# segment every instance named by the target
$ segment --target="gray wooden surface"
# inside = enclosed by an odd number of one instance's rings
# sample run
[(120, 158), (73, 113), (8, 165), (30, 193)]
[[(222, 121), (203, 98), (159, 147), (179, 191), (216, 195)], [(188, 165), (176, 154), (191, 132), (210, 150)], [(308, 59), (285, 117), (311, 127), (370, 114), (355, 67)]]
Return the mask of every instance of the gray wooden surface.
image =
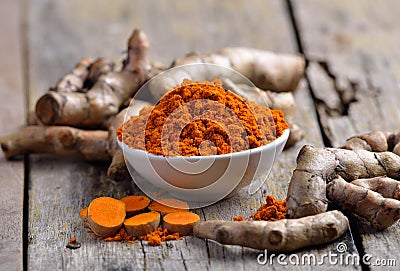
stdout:
[[(235, 1), (160, 1), (120, 0), (109, 2), (69, 0), (31, 0), (21, 7), (17, 1), (2, 1), (0, 5), (0, 32), (8, 38), (0, 41), (0, 91), (2, 95), (0, 122), (0, 134), (15, 130), (23, 123), (25, 111), (24, 97), (28, 97), (27, 107), (32, 110), (37, 99), (83, 56), (103, 56), (118, 60), (122, 58), (126, 40), (135, 26), (142, 28), (151, 39), (151, 59), (168, 64), (176, 57), (191, 51), (214, 51), (226, 46), (248, 46), (282, 52), (303, 52), (309, 63), (307, 74), (295, 94), (298, 105), (296, 119), (306, 132), (305, 139), (281, 155), (265, 185), (253, 197), (244, 193), (202, 209), (195, 210), (203, 219), (229, 219), (240, 214), (247, 217), (263, 202), (267, 193), (284, 199), (298, 151), (303, 144), (338, 146), (350, 135), (375, 129), (398, 130), (400, 119), (397, 105), (400, 95), (398, 82), (400, 77), (399, 61), (399, 31), (396, 25), (400, 4), (396, 1), (388, 1), (387, 5), (376, 5), (374, 1), (290, 1), (292, 10), (286, 1), (275, 0)], [(34, 155), (29, 158), (27, 195), (26, 240), (26, 262), (29, 270), (273, 270), (332, 270), (345, 269), (382, 270), (377, 266), (339, 266), (326, 262), (323, 266), (295, 265), (282, 266), (277, 262), (263, 266), (257, 263), (258, 251), (241, 247), (225, 246), (191, 237), (177, 241), (166, 242), (160, 247), (152, 247), (143, 242), (132, 244), (96, 241), (82, 227), (78, 212), (94, 198), (102, 195), (117, 197), (141, 193), (132, 182), (114, 183), (105, 176), (107, 165), (45, 156)], [(0, 157), (0, 180), (7, 188), (0, 191), (0, 220), (4, 221), (0, 227), (0, 270), (21, 270), (23, 257), (22, 232), (24, 169), (22, 162), (7, 162)], [(318, 257), (335, 252), (339, 243), (346, 243), (347, 253), (362, 257), (367, 252), (375, 259), (396, 258), (398, 266), (399, 223), (382, 233), (371, 232), (368, 226), (353, 220), (352, 230), (335, 243), (293, 253), (298, 257), (311, 252)], [(76, 237), (83, 246), (75, 251), (65, 247), (70, 237)], [(19, 23), (26, 21), (26, 32), (20, 32)], [(25, 83), (29, 92), (25, 95), (23, 91)]]
[[(400, 131), (400, 109), (399, 105), (400, 97), (399, 85), (400, 73), (400, 30), (398, 26), (400, 7), (400, 1), (385, 1), (385, 4), (377, 5), (376, 1), (338, 1), (320, 1), (308, 0), (300, 2), (293, 1), (296, 21), (305, 55), (310, 62), (307, 74), (316, 102), (322, 129), (327, 138), (326, 145), (337, 146), (343, 144), (346, 139), (352, 135), (375, 130)], [(399, 251), (396, 247), (400, 242), (400, 227), (399, 223), (381, 232), (375, 232), (368, 226), (356, 220), (353, 234), (360, 237), (360, 246), (364, 253), (372, 255), (371, 264), (376, 259), (399, 259)], [(370, 265), (370, 270), (398, 270), (399, 267), (386, 267)]]
[[(21, 32), (21, 14), (19, 8), (19, 1), (6, 0), (0, 2), (0, 35), (2, 38), (0, 44), (0, 52), (1, 56), (0, 67), (0, 95), (1, 99), (0, 130), (0, 136), (7, 134), (11, 131), (16, 130), (25, 123), (25, 95), (23, 83), (23, 66)], [(23, 247), (22, 245), (23, 213), (24, 166), (22, 161), (7, 162), (1, 152), (0, 157), (0, 182), (2, 186), (0, 192), (0, 270), (21, 270), (23, 265)]]

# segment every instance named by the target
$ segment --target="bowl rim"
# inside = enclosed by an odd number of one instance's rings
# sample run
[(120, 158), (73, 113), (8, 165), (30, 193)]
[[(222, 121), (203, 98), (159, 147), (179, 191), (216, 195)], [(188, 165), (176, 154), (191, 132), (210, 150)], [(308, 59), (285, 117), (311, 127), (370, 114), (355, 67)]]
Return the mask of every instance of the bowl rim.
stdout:
[(131, 148), (123, 142), (118, 139), (117, 136), (117, 141), (123, 151), (130, 151), (141, 152), (144, 154), (149, 156), (149, 158), (157, 160), (157, 159), (161, 160), (165, 159), (172, 160), (179, 160), (184, 159), (188, 161), (192, 160), (207, 159), (221, 159), (234, 157), (250, 154), (250, 155), (256, 153), (261, 152), (268, 148), (282, 144), (285, 144), (289, 136), (290, 132), (290, 128), (286, 128), (283, 132), (279, 137), (265, 145), (255, 148), (242, 151), (218, 155), (198, 156), (168, 156), (156, 155), (140, 149)]

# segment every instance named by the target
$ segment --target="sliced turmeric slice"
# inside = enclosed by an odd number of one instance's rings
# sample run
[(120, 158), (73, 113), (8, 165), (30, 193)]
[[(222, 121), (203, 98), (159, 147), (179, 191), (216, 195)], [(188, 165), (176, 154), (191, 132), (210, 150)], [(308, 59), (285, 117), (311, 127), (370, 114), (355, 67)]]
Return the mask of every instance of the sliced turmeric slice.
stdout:
[(81, 209), (79, 213), (80, 216), (84, 227), (86, 228), (90, 227), (88, 225), (87, 217), (87, 213), (88, 207), (85, 207)]
[(172, 213), (166, 214), (163, 218), (164, 224), (164, 228), (168, 230), (168, 232), (175, 233), (179, 233), (181, 236), (188, 235), (192, 234), (193, 230), (193, 227), (199, 223), (200, 219), (200, 218), (197, 214), (190, 212), (174, 212), (176, 213)]
[(125, 207), (125, 203), (119, 200), (113, 198), (107, 197), (100, 197), (93, 200), (88, 207), (87, 214), (87, 218), (90, 229), (97, 235), (103, 237), (107, 237), (115, 235), (120, 229), (124, 221), (126, 214)]
[(126, 197), (119, 199), (125, 203), (127, 217), (130, 217), (138, 214), (144, 211), (149, 205), (151, 201), (148, 197), (144, 196), (126, 196)]
[(124, 222), (124, 226), (127, 233), (131, 236), (142, 236), (152, 232), (156, 230), (158, 227), (160, 223), (160, 214), (157, 212), (152, 212), (154, 211), (146, 213), (139, 214), (130, 218), (126, 219)]
[(162, 216), (169, 213), (180, 212), (188, 211), (189, 209), (189, 205), (185, 202), (176, 199), (170, 198), (165, 198), (154, 201), (150, 204), (148, 208), (149, 210), (154, 211), (161, 213)]

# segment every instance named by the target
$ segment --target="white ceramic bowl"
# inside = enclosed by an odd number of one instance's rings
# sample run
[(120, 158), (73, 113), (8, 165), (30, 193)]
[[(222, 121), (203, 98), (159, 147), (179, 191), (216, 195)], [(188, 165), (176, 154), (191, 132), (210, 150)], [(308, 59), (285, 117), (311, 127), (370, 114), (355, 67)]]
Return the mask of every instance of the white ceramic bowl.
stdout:
[(256, 192), (261, 186), (267, 178), (275, 161), (282, 151), (287, 141), (290, 132), (288, 128), (279, 138), (268, 144), (257, 148), (239, 152), (221, 155), (184, 157), (186, 156), (168, 157), (154, 155), (141, 150), (129, 148), (127, 145), (119, 141), (117, 142), (123, 150), (126, 161), (130, 170), (133, 169), (139, 173), (143, 178), (133, 176), (135, 183), (148, 195), (150, 190), (149, 186), (158, 188), (162, 191), (168, 192), (172, 196), (179, 198), (183, 200), (203, 206), (213, 203), (221, 199), (229, 196), (239, 189), (248, 186), (248, 190), (250, 194)]

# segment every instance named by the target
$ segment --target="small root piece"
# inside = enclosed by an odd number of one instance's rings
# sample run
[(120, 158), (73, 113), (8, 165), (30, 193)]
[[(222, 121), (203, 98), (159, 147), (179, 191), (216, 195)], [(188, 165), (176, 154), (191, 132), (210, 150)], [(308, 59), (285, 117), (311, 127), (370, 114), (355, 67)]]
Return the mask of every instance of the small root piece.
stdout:
[(400, 201), (393, 199), (387, 199), (383, 197), (378, 193), (368, 189), (347, 182), (339, 176), (327, 185), (327, 195), (330, 200), (345, 210), (354, 213), (370, 222), (373, 227), (378, 230), (382, 230), (394, 224), (400, 217)]
[(87, 214), (88, 223), (91, 230), (97, 235), (103, 237), (107, 237), (114, 236), (121, 228), (125, 218), (126, 214), (125, 207), (125, 203), (119, 200), (113, 198), (107, 197), (100, 197), (93, 200), (88, 207)]
[(116, 181), (123, 181), (128, 175), (129, 177), (129, 172), (126, 166), (124, 157), (122, 149), (118, 146), (117, 139), (116, 130), (127, 120), (132, 116), (139, 115), (139, 113), (143, 108), (151, 105), (150, 103), (140, 100), (135, 100), (133, 104), (129, 107), (119, 112), (118, 114), (108, 121), (108, 133), (107, 152), (111, 155), (112, 159), (111, 163), (107, 171), (107, 176)]
[(391, 178), (385, 177), (374, 177), (376, 178), (362, 179), (358, 179), (351, 182), (352, 184), (363, 187), (370, 190), (374, 191), (382, 195), (383, 197), (388, 198), (392, 198), (398, 200), (400, 200), (400, 182)]
[(108, 177), (117, 182), (120, 182), (124, 180), (129, 176), (129, 172), (125, 162), (125, 158), (124, 157), (123, 152), (121, 149), (116, 151), (112, 157), (112, 160), (110, 166), (108, 167), (107, 174)]
[(330, 242), (338, 238), (348, 230), (349, 226), (348, 219), (339, 211), (335, 210), (311, 216), (295, 219), (284, 219), (276, 221), (245, 221), (241, 222), (227, 221), (219, 221), (219, 220), (200, 222), (194, 229), (194, 235), (198, 237), (214, 240), (222, 244), (233, 245), (240, 245), (257, 249), (266, 249), (270, 252), (290, 252), (301, 248), (323, 244)]
[(120, 199), (121, 201), (125, 203), (127, 217), (130, 217), (138, 214), (144, 211), (149, 205), (151, 201), (148, 197), (144, 196), (127, 196), (125, 197)]
[(111, 158), (106, 150), (107, 140), (107, 132), (98, 130), (82, 130), (65, 126), (28, 126), (15, 133), (15, 134), (0, 138), (1, 147), (7, 160), (23, 155), (33, 153), (44, 153), (65, 156), (77, 157), (89, 161), (110, 161)]
[(373, 131), (367, 134), (362, 134), (354, 136), (348, 139), (345, 144), (340, 147), (342, 148), (352, 150), (360, 150), (360, 149), (369, 151), (378, 152), (388, 151), (388, 146), (386, 137), (386, 133), (385, 133), (381, 131)]
[(124, 224), (125, 229), (127, 233), (131, 236), (135, 236), (136, 237), (145, 235), (150, 233), (156, 230), (158, 227), (160, 223), (160, 214), (157, 212), (150, 212), (146, 213), (143, 213), (139, 214), (127, 219), (125, 219)]
[(357, 135), (350, 138), (340, 148), (352, 150), (365, 150), (375, 152), (379, 152), (390, 151), (400, 156), (400, 133), (393, 133), (381, 131), (373, 131), (369, 133)]
[(173, 212), (175, 213), (170, 213), (165, 215), (163, 218), (164, 224), (164, 228), (168, 230), (168, 232), (175, 233), (179, 233), (180, 236), (184, 236), (192, 234), (193, 230), (193, 227), (199, 223), (200, 219), (200, 218), (197, 214), (190, 212)]

